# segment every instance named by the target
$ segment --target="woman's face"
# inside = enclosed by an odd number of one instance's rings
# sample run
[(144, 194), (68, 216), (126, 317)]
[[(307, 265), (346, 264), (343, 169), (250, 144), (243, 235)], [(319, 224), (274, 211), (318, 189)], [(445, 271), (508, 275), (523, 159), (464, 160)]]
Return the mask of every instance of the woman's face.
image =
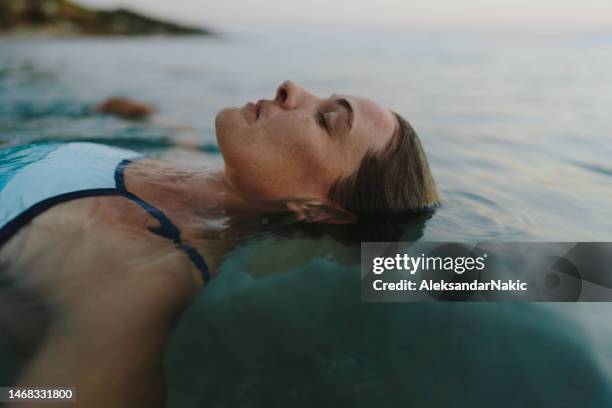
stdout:
[(248, 103), (241, 108), (229, 107), (218, 113), (215, 123), (218, 142), (225, 161), (225, 177), (230, 184), (244, 195), (258, 199), (304, 198), (326, 201), (327, 193), (333, 182), (356, 171), (367, 149), (382, 149), (391, 139), (397, 126), (395, 118), (390, 111), (367, 99), (352, 96), (335, 94), (324, 99), (312, 94), (292, 81), (286, 81), (279, 86), (274, 99)]

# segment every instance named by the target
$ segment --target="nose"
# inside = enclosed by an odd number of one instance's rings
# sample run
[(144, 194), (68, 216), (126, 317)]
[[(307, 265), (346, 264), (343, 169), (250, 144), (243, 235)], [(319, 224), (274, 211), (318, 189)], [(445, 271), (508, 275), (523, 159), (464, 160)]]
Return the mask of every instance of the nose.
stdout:
[(296, 108), (301, 101), (307, 96), (309, 95), (307, 91), (293, 81), (287, 80), (282, 83), (277, 89), (275, 100), (280, 105), (282, 109), (289, 110)]

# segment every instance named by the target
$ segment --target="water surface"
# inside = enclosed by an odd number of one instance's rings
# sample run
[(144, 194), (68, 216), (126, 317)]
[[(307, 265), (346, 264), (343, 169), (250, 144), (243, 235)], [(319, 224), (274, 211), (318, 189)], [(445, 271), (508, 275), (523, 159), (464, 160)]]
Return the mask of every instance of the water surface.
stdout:
[[(209, 159), (219, 161), (213, 126), (214, 115), (222, 107), (273, 96), (278, 83), (290, 78), (323, 97), (335, 92), (369, 97), (406, 116), (420, 135), (445, 202), (431, 218), (403, 224), (403, 240), (468, 241), (609, 241), (612, 233), (612, 117), (612, 35), (555, 36), (347, 32), (259, 33), (232, 34), (224, 38), (0, 41), (0, 146), (40, 140), (94, 140), (157, 155), (167, 150), (172, 137), (196, 137)], [(406, 403), (436, 406), (498, 403), (500, 394), (509, 406), (605, 406), (611, 403), (612, 355), (608, 304), (360, 304), (359, 296), (358, 246), (326, 235), (299, 231), (267, 235), (241, 243), (224, 264), (219, 278), (193, 302), (170, 339), (165, 364), (171, 406), (311, 406), (318, 403), (358, 406), (399, 406)], [(91, 114), (91, 107), (113, 94), (150, 101), (161, 114), (152, 123), (139, 123)], [(8, 347), (6, 356), (8, 377), (19, 365)]]

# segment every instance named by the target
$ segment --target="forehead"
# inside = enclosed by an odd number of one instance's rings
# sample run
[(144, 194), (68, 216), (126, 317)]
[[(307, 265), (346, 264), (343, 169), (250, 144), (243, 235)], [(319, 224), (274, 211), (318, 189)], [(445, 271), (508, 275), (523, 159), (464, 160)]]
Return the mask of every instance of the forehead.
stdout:
[(350, 102), (354, 112), (353, 128), (351, 133), (353, 138), (366, 138), (370, 146), (382, 148), (390, 141), (398, 126), (397, 121), (395, 117), (390, 110), (373, 101), (366, 98), (348, 95), (341, 95)]

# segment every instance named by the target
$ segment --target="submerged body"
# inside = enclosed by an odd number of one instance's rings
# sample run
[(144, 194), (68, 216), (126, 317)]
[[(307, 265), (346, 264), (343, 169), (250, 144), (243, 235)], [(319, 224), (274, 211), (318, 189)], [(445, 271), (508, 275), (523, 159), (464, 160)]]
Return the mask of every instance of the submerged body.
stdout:
[[(166, 336), (178, 314), (215, 273), (223, 255), (231, 246), (231, 242), (220, 238), (232, 228), (217, 205), (229, 200), (214, 172), (177, 166), (171, 163), (143, 158), (138, 153), (90, 143), (27, 145), (2, 152), (2, 206), (0, 216), (0, 272), (15, 282), (21, 293), (37, 299), (51, 317), (38, 350), (20, 377), (19, 383), (25, 385), (56, 383), (74, 386), (79, 390), (78, 404), (82, 406), (147, 406), (164, 399), (150, 391), (163, 392), (161, 354)], [(100, 384), (123, 391), (101, 397)], [(193, 201), (195, 190), (208, 195), (207, 201)]]

